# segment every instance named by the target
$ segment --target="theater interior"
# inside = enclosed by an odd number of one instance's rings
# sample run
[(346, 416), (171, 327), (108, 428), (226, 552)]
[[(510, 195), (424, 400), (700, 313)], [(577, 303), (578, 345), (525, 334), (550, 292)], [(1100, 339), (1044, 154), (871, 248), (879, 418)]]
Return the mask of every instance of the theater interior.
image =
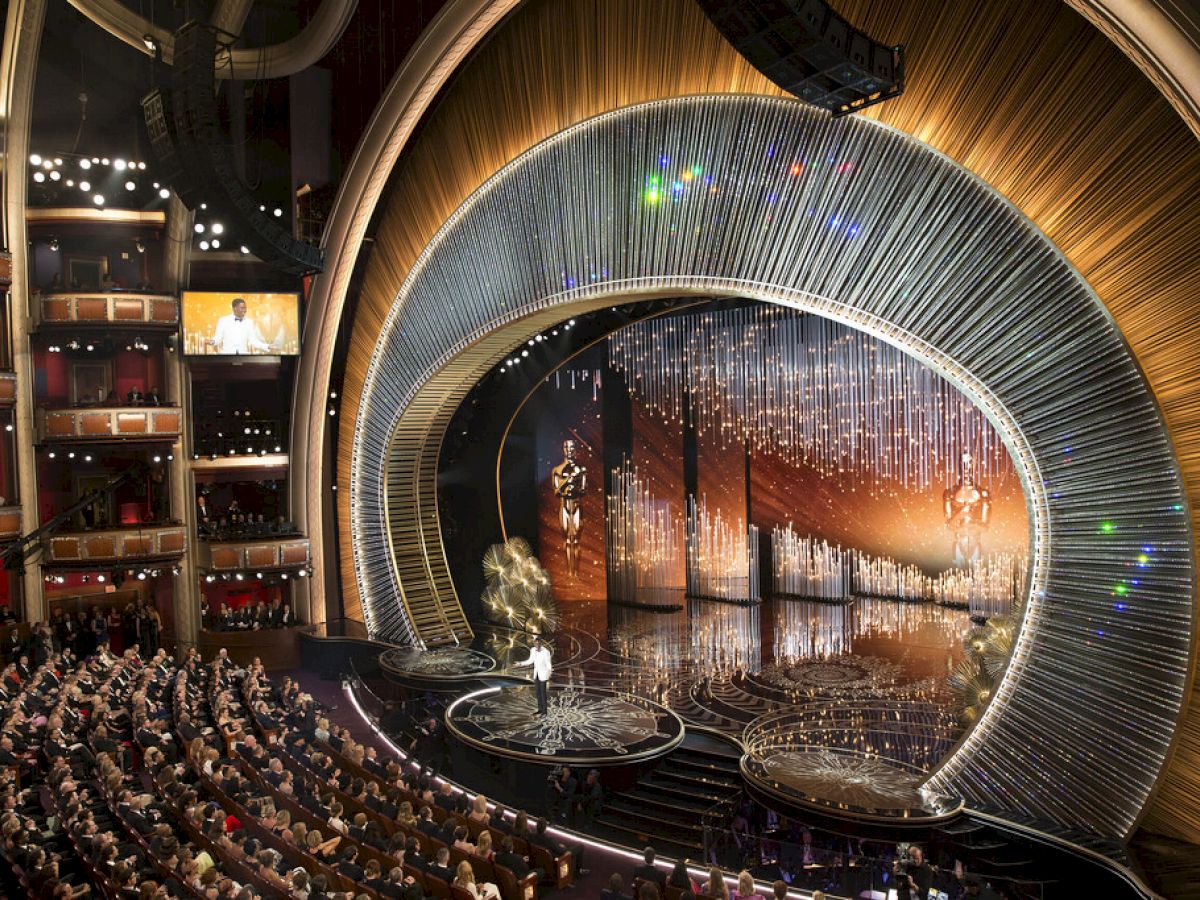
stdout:
[(26, 0), (7, 4), (0, 70), (0, 816), (0, 897), (621, 900), (1200, 898), (1200, 562), (1200, 6), (1190, 0)]

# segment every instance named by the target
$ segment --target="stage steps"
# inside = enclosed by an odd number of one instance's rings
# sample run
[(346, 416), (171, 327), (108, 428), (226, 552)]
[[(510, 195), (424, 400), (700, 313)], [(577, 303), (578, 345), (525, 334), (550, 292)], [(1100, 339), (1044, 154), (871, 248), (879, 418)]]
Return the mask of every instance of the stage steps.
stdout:
[(683, 745), (664, 758), (655, 768), (642, 776), (633, 788), (610, 797), (596, 819), (595, 826), (622, 843), (637, 845), (650, 844), (666, 855), (699, 858), (703, 855), (705, 815), (716, 808), (730, 807), (730, 811), (717, 814), (722, 825), (732, 815), (732, 806), (742, 794), (742, 783), (736, 750), (711, 739), (688, 737)]

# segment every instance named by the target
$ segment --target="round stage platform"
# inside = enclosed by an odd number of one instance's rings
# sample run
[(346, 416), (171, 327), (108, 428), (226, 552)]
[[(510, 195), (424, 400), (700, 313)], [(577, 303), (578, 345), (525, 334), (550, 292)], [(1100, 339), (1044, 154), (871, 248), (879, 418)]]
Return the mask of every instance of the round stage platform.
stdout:
[(548, 697), (548, 714), (536, 716), (536, 697), (533, 685), (483, 689), (460, 697), (447, 708), (445, 718), (448, 729), (464, 743), (498, 756), (545, 763), (598, 766), (626, 764), (663, 755), (677, 746), (684, 737), (684, 724), (671, 710), (645, 699), (584, 686), (550, 686)]
[(379, 665), (384, 671), (397, 677), (427, 680), (456, 680), (475, 677), (491, 672), (496, 668), (496, 661), (494, 657), (474, 649), (454, 647), (429, 650), (396, 647), (380, 654)]
[(962, 809), (962, 801), (921, 787), (929, 773), (896, 761), (844, 750), (811, 748), (804, 750), (783, 750), (760, 759), (743, 758), (743, 772), (752, 787), (778, 800), (862, 819), (877, 820), (904, 820), (912, 824), (927, 824), (956, 816)]

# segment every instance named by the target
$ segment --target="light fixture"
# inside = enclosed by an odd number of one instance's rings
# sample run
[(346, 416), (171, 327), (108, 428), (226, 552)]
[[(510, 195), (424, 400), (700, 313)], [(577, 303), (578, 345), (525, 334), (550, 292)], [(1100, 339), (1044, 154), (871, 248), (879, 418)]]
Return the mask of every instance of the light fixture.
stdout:
[(278, 207), (273, 210), (273, 215), (276, 217), (281, 217), (283, 213), (282, 209)]
[(198, 234), (202, 234), (205, 230), (205, 225), (197, 221), (194, 226), (194, 231)]
[(214, 237), (211, 242), (211, 247), (214, 249), (220, 249), (220, 241)]
[(209, 249), (209, 242), (206, 240), (201, 240), (198, 245), (201, 250), (206, 251)]
[(60, 166), (64, 163), (63, 162), (62, 158), (56, 157), (54, 160), (54, 165), (56, 166)]
[(97, 582), (102, 583), (106, 582), (106, 576), (102, 573), (97, 575)]
[(86, 192), (90, 191), (91, 186), (89, 181), (83, 180), (79, 182), (79, 187), (81, 191)]
[(170, 191), (166, 188), (159, 189), (159, 194), (160, 198), (164, 199), (168, 199), (170, 195)]
[(92, 166), (92, 161), (86, 158), (84, 158), (79, 161), (79, 165), (81, 169), (85, 170), (89, 170)]
[(92, 199), (95, 204), (99, 206), (104, 205), (105, 201), (105, 197), (101, 194), (95, 194)]
[(135, 190), (136, 186), (135, 182), (131, 180), (126, 181), (124, 186), (127, 191), (131, 191)]
[(214, 222), (211, 226), (211, 230), (213, 234), (218, 235), (222, 234), (224, 230), (222, 224), (218, 222)]
[(56, 252), (59, 250), (59, 242), (57, 238), (52, 238), (49, 243), (50, 250)]
[(51, 171), (49, 176), (52, 181), (59, 181), (61, 178), (61, 173), (57, 170), (53, 170), (55, 171)]
[(36, 166), (40, 165), (42, 163), (42, 159), (39, 154), (30, 154), (29, 160), (30, 164)]
[(243, 255), (247, 255), (250, 251), (248, 247), (244, 245), (240, 245), (240, 251)]
[(127, 165), (126, 161), (122, 159), (116, 159), (113, 163), (114, 168), (118, 171), (123, 171), (126, 169)]
[(155, 54), (157, 50), (157, 43), (153, 35), (148, 33), (143, 35), (142, 40), (148, 51)]
[(140, 254), (145, 253), (146, 247), (144, 242), (139, 238), (134, 241), (136, 250)]
[(42, 183), (47, 179), (44, 173), (40, 171), (35, 171), (33, 174), (33, 180), (38, 183)]

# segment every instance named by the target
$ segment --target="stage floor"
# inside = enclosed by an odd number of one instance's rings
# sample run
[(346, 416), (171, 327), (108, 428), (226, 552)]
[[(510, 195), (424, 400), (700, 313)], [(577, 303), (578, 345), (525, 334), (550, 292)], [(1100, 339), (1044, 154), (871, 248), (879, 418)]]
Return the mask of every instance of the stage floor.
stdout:
[[(799, 803), (879, 817), (939, 816), (956, 807), (955, 798), (929, 797), (919, 789), (924, 774), (949, 752), (961, 734), (945, 678), (963, 656), (964, 641), (973, 627), (967, 612), (929, 604), (859, 598), (843, 605), (773, 598), (752, 607), (692, 600), (676, 611), (661, 612), (590, 601), (562, 603), (562, 625), (554, 640), (553, 715), (540, 722), (530, 715), (533, 705), (527, 670), (513, 667), (529, 653), (527, 636), (500, 629), (482, 629), (470, 647), (421, 653), (394, 649), (381, 656), (381, 665), (392, 678), (422, 685), (489, 684), (491, 689), (456, 699), (446, 723), (459, 738), (487, 752), (551, 762), (615, 763), (665, 754), (679, 742), (675, 724), (721, 734), (747, 755), (744, 771), (749, 779), (759, 773), (774, 791), (786, 791)], [(592, 702), (629, 704), (624, 716), (637, 727), (622, 739), (595, 728), (579, 728), (578, 704)], [(830, 752), (855, 765), (824, 766)]]

